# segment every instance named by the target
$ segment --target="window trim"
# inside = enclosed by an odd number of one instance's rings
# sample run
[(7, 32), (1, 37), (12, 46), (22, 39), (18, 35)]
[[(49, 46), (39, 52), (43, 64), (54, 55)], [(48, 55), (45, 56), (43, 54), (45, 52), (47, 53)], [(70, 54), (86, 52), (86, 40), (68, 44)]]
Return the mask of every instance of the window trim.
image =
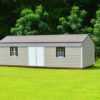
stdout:
[[(56, 57), (59, 58), (64, 58), (65, 56), (65, 47), (56, 47)], [(58, 53), (58, 48), (64, 48), (64, 56), (59, 56)]]
[[(14, 57), (18, 56), (18, 47), (10, 47), (10, 56)], [(12, 55), (12, 51), (13, 53), (12, 48), (15, 48), (16, 49), (15, 54), (16, 55)]]

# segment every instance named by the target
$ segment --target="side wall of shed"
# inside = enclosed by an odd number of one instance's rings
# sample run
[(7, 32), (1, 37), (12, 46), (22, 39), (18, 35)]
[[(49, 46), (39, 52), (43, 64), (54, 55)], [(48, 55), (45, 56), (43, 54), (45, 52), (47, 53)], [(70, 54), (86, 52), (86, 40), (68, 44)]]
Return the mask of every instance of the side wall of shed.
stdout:
[(56, 57), (56, 47), (45, 47), (45, 66), (56, 67), (64, 67), (77, 68), (81, 68), (81, 47), (65, 47), (65, 57), (63, 58)]
[(10, 56), (10, 47), (0, 47), (0, 65), (28, 65), (28, 47), (18, 47), (18, 56)]
[(89, 36), (84, 40), (83, 45), (83, 67), (87, 67), (93, 65), (95, 61), (94, 52), (94, 44), (90, 37)]
[[(56, 57), (56, 47), (45, 47), (45, 52), (44, 57), (45, 55), (44, 59), (45, 57), (45, 65), (43, 66), (52, 67), (62, 67), (77, 68), (81, 68), (81, 47), (65, 47), (65, 57), (63, 58)], [(14, 57), (10, 56), (10, 47), (0, 47), (0, 65), (25, 65), (25, 66), (29, 65), (28, 49), (28, 47), (18, 47), (18, 56)]]

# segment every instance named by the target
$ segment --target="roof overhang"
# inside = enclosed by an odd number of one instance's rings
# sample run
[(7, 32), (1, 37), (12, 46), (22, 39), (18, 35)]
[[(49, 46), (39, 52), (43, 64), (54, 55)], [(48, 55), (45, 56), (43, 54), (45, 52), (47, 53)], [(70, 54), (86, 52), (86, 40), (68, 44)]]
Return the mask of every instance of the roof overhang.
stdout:
[(70, 43), (62, 42), (63, 43), (59, 42), (57, 44), (57, 42), (43, 43), (15, 43), (11, 42), (13, 43), (9, 42), (10, 43), (6, 42), (8, 43), (2, 43), (4, 42), (0, 43), (0, 47), (9, 47), (13, 46), (24, 47), (32, 47), (30, 46), (38, 47), (51, 46), (57, 46), (55, 47), (60, 46), (64, 46), (73, 47), (71, 46), (76, 47), (81, 47), (82, 45), (82, 43), (80, 42), (76, 42), (72, 43), (68, 42)]

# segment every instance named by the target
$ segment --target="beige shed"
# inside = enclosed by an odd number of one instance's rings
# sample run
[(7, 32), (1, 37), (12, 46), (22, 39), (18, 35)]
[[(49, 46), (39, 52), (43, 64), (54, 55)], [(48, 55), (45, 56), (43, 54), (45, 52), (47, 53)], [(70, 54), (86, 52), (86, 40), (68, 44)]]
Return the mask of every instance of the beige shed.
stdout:
[(15, 66), (24, 67), (49, 68), (78, 68), (82, 69), (91, 66), (93, 66), (95, 62), (94, 47), (94, 43), (92, 39), (87, 35), (89, 34), (69, 34), (71, 35), (66, 34), (64, 35), (39, 35), (21, 36), (8, 36), (1, 40), (0, 45), (0, 65), (5, 66)]

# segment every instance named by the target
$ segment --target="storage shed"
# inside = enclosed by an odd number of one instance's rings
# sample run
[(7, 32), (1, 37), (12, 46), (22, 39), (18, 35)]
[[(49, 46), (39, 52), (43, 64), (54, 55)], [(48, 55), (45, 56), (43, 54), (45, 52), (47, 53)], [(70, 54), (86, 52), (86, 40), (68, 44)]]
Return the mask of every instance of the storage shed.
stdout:
[(21, 36), (8, 36), (1, 40), (0, 45), (0, 65), (5, 66), (17, 66), (32, 67), (36, 67), (57, 68), (85, 68), (94, 65), (95, 61), (94, 50), (94, 43), (92, 39), (87, 35), (89, 34), (72, 34), (68, 35), (64, 34), (66, 35), (39, 35)]

